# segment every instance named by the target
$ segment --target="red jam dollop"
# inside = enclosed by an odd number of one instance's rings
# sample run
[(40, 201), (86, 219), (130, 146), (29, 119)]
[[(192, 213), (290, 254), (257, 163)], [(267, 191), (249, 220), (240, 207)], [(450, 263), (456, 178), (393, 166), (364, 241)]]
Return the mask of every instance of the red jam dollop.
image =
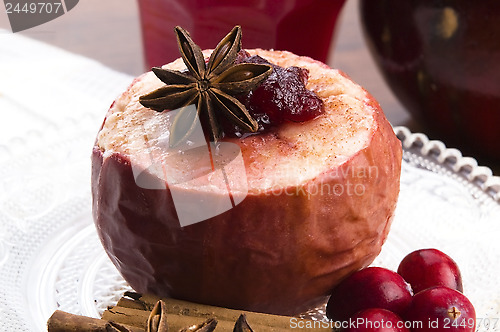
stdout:
[[(238, 100), (243, 103), (249, 112), (257, 121), (259, 125), (258, 133), (264, 132), (285, 122), (285, 121), (302, 122), (310, 120), (320, 115), (323, 111), (323, 101), (312, 91), (306, 89), (309, 72), (307, 69), (294, 66), (285, 68), (274, 64), (257, 55), (251, 56), (246, 52), (241, 51), (234, 63), (245, 63), (268, 64), (273, 67), (273, 72), (258, 88), (243, 95), (237, 96)], [(243, 137), (248, 134), (235, 125), (224, 119), (223, 122), (224, 134), (230, 137)]]

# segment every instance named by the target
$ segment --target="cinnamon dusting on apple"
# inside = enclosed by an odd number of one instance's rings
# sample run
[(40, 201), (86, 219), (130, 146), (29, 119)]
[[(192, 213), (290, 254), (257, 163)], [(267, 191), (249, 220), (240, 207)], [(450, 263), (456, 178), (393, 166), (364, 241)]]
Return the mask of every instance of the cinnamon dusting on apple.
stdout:
[[(312, 91), (322, 100), (324, 107), (323, 113), (311, 120), (299, 123), (287, 121), (265, 132), (243, 138), (225, 137), (225, 141), (238, 144), (246, 165), (251, 165), (247, 170), (248, 187), (261, 192), (292, 183), (300, 183), (313, 179), (327, 167), (336, 167), (347, 161), (351, 155), (369, 145), (371, 136), (376, 129), (374, 125), (376, 108), (371, 106), (368, 101), (370, 97), (363, 88), (353, 82), (342, 73), (310, 58), (297, 56), (285, 51), (246, 50), (251, 56), (257, 55), (283, 68), (294, 66), (307, 69), (310, 74), (305, 88)], [(178, 152), (174, 149), (168, 149), (169, 134), (168, 130), (173, 120), (172, 112), (159, 113), (143, 106), (139, 102), (139, 97), (164, 85), (152, 72), (148, 72), (137, 79), (132, 86), (118, 98), (107, 114), (105, 123), (98, 135), (97, 144), (106, 156), (117, 153), (127, 156), (135, 156), (140, 160), (142, 155), (147, 161), (152, 152), (162, 157), (160, 161), (170, 160), (170, 167), (188, 171), (201, 167), (198, 163), (190, 164), (180, 160), (175, 163), (171, 156)], [(185, 72), (186, 67), (181, 58), (162, 67)], [(200, 190), (210, 189), (198, 183), (192, 183)], [(204, 50), (203, 54), (205, 58), (209, 57), (213, 50)], [(281, 141), (294, 148), (283, 152), (284, 146)], [(308, 154), (310, 158), (304, 164), (304, 154)]]

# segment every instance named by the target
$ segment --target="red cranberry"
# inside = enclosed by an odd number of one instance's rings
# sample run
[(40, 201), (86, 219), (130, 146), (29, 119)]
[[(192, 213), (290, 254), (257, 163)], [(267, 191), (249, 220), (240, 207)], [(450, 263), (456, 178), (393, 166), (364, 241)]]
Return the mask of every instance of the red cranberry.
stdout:
[(411, 322), (412, 326), (412, 331), (433, 332), (439, 331), (458, 332), (474, 332), (475, 328), (476, 314), (473, 306), (469, 300), (463, 294), (456, 290), (447, 287), (437, 286), (439, 287), (430, 288), (420, 292), (414, 296), (406, 315), (406, 320)]
[(359, 312), (350, 318), (349, 326), (344, 332), (411, 332), (405, 325), (405, 321), (401, 317), (386, 309), (373, 308), (371, 309), (367, 309)]
[(458, 266), (453, 259), (439, 250), (433, 249), (423, 249), (412, 252), (401, 261), (397, 271), (411, 286), (414, 292), (417, 293), (428, 288), (436, 286), (445, 286), (463, 292), (462, 279)]
[(335, 287), (329, 300), (327, 305), (326, 312), (329, 319), (343, 321), (348, 319), (355, 313), (364, 309), (375, 308), (380, 308), (389, 310), (400, 315), (405, 312), (411, 301), (412, 296), (410, 287), (401, 276), (394, 272), (384, 268), (376, 267), (370, 267), (356, 272)]

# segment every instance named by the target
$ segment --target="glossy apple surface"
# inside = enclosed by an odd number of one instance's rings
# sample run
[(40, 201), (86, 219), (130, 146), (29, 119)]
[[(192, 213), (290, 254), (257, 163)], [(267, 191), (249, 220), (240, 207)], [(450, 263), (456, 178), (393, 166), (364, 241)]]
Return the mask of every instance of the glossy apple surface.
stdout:
[[(146, 141), (156, 154), (159, 149), (157, 142), (163, 137), (160, 129), (169, 116), (141, 107), (136, 98), (162, 84), (150, 72), (140, 77), (115, 102), (108, 113), (93, 150), (92, 169), (93, 214), (97, 230), (104, 248), (121, 274), (135, 290), (227, 307), (282, 314), (297, 314), (325, 300), (333, 287), (347, 275), (369, 264), (379, 253), (389, 231), (398, 195), (401, 163), (401, 145), (377, 102), (364, 90), (341, 73), (309, 58), (296, 56), (287, 52), (249, 50), (281, 66), (296, 65), (310, 69), (308, 88), (316, 92), (325, 102), (325, 113), (308, 122), (284, 124), (274, 131), (241, 139), (228, 139), (239, 147), (245, 164), (248, 192), (246, 198), (233, 208), (212, 218), (184, 227), (180, 225), (172, 196), (173, 190), (181, 190), (187, 199), (202, 195), (209, 199), (216, 199), (225, 195), (218, 182), (211, 186), (165, 185), (165, 189), (145, 189), (136, 184), (133, 172), (135, 166), (141, 166), (135, 157), (145, 151), (135, 147), (145, 135), (155, 136)], [(196, 163), (183, 163), (179, 171), (198, 167)], [(178, 168), (177, 161), (164, 162), (166, 168)], [(182, 68), (182, 62), (176, 61), (169, 68)], [(161, 158), (167, 152), (159, 152)]]
[(500, 160), (499, 148), (500, 144), (500, 79), (500, 26), (497, 21), (500, 14), (500, 1), (479, 1), (459, 0), (455, 1), (425, 0), (408, 1), (392, 0), (361, 0), (361, 14), (365, 35), (375, 60), (392, 90), (409, 111), (426, 125), (432, 132), (432, 137), (444, 140), (451, 146), (459, 146), (465, 152)]

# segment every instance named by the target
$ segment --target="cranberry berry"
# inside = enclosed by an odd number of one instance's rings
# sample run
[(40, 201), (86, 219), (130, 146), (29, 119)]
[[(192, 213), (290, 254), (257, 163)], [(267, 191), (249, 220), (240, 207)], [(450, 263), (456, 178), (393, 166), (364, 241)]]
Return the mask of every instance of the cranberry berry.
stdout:
[(459, 291), (446, 287), (439, 286), (424, 290), (415, 295), (405, 317), (407, 321), (411, 321), (412, 331), (431, 332), (441, 331), (454, 332), (474, 332), (476, 318), (475, 309), (469, 300)]
[(411, 286), (414, 292), (417, 293), (428, 288), (436, 286), (445, 286), (463, 292), (461, 273), (455, 261), (447, 255), (436, 249), (421, 249), (408, 254), (401, 262), (397, 271)]
[(384, 268), (376, 267), (370, 267), (356, 272), (339, 284), (333, 291), (327, 305), (326, 312), (329, 319), (343, 321), (347, 320), (357, 312), (365, 309), (374, 308), (380, 308), (389, 310), (401, 316), (407, 309), (410, 304), (412, 297), (411, 288), (399, 274)]
[(344, 332), (410, 332), (406, 325), (407, 324), (401, 317), (385, 309), (373, 308), (361, 311), (351, 317), (348, 327)]

